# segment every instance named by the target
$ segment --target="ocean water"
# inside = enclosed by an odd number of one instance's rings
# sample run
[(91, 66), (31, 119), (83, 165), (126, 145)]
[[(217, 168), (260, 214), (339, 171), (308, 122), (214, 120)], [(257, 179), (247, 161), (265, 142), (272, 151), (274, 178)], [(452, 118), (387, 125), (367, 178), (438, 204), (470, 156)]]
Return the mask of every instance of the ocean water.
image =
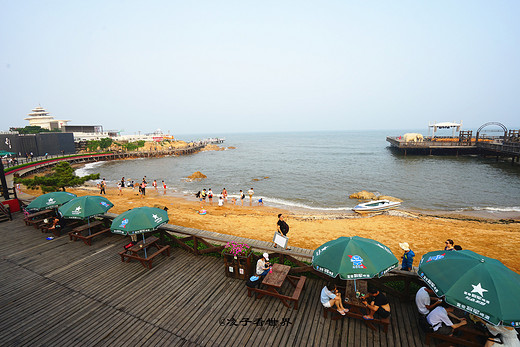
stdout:
[[(227, 138), (223, 146), (237, 148), (223, 151), (211, 151), (185, 156), (118, 161), (90, 164), (76, 172), (80, 175), (99, 172), (113, 187), (122, 176), (137, 182), (145, 175), (150, 185), (155, 178), (160, 186), (163, 179), (168, 187), (168, 194), (184, 195), (190, 198), (199, 190), (212, 188), (214, 194), (218, 194), (225, 186), (230, 196), (237, 196), (240, 189), (246, 192), (253, 186), (255, 192), (254, 201), (262, 196), (265, 205), (294, 209), (306, 209), (310, 211), (348, 211), (357, 204), (357, 200), (348, 199), (349, 194), (362, 190), (393, 196), (404, 200), (403, 207), (410, 209), (453, 211), (477, 211), (520, 212), (520, 165), (513, 166), (508, 162), (496, 162), (494, 158), (483, 158), (475, 156), (405, 156), (390, 149), (385, 136), (397, 136), (409, 131), (384, 131), (232, 134), (218, 136)], [(200, 171), (208, 177), (200, 182), (188, 182), (185, 178), (196, 171)], [(189, 140), (206, 136), (178, 137)]]

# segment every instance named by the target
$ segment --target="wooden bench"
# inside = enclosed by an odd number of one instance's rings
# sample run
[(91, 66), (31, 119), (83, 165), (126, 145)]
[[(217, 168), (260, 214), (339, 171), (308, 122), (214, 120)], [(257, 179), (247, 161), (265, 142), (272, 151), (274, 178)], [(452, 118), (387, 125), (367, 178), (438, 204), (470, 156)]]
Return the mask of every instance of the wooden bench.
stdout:
[(344, 316), (339, 313), (336, 308), (330, 307), (323, 307), (323, 317), (328, 319), (328, 314), (330, 311), (332, 320), (337, 320), (344, 317), (349, 317), (362, 320), (371, 330), (376, 330), (375, 324), (382, 326), (384, 332), (388, 334), (388, 328), (390, 324), (390, 317), (384, 318), (375, 318), (372, 320), (364, 320), (362, 311), (354, 310), (352, 304), (344, 304), (344, 306), (350, 306), (349, 311)]
[(102, 234), (106, 233), (110, 233), (111, 229), (107, 228), (90, 234), (85, 236), (81, 234), (78, 232), (72, 231), (68, 233), (71, 241), (72, 240), (76, 241), (79, 239), (83, 240), (83, 241), (86, 245), (91, 246), (92, 238), (93, 238)]
[(51, 229), (51, 225), (47, 225), (41, 226), (41, 232), (44, 233), (52, 232), (55, 237), (57, 237), (61, 236), (61, 231), (68, 228), (80, 226), (82, 222), (80, 220), (76, 220), (70, 221), (70, 220), (67, 222), (63, 222), (65, 223), (63, 226), (59, 227), (59, 226), (53, 229)]
[(431, 346), (431, 340), (434, 339), (445, 341), (447, 345), (459, 345), (471, 347), (479, 347), (483, 346), (482, 340), (487, 339), (489, 335), (485, 333), (478, 330), (463, 326), (456, 329), (453, 336), (445, 335), (437, 333), (432, 331), (426, 333), (425, 344)]
[(305, 282), (307, 278), (304, 276), (294, 276), (288, 275), (287, 278), (291, 284), (295, 287), (295, 289), (292, 296), (288, 296), (284, 295), (274, 292), (262, 289), (256, 288), (247, 287), (248, 293), (248, 297), (251, 297), (252, 293), (254, 292), (261, 295), (260, 297), (264, 295), (272, 296), (281, 299), (285, 306), (289, 307), (287, 301), (294, 302), (293, 308), (297, 310), (298, 309), (299, 299), (304, 286)]
[[(159, 239), (155, 236), (151, 236), (145, 240), (147, 242), (140, 241), (136, 244), (128, 249), (129, 250), (122, 251), (118, 253), (121, 257), (122, 262), (125, 262), (125, 257), (127, 262), (133, 259), (140, 261), (143, 266), (151, 270), (154, 258), (160, 254), (166, 253), (167, 256), (170, 256), (170, 245), (163, 246), (158, 243)], [(158, 250), (152, 254), (147, 256), (146, 258), (139, 255), (139, 252), (143, 250), (143, 244), (147, 250), (152, 247), (154, 247)]]
[(31, 225), (37, 228), (40, 223), (44, 223), (42, 222), (51, 215), (54, 211), (52, 210), (44, 210), (38, 212), (26, 215), (24, 218), (25, 225), (29, 226)]

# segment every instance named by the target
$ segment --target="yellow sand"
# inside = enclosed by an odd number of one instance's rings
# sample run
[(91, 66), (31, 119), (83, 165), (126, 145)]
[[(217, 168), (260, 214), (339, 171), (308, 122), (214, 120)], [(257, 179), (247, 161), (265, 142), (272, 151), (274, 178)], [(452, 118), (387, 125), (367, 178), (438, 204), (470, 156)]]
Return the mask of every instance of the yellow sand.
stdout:
[[(343, 236), (358, 236), (375, 239), (390, 247), (399, 260), (403, 252), (399, 247), (398, 242), (408, 242), (416, 255), (415, 266), (422, 256), (426, 252), (443, 249), (445, 239), (451, 238), (465, 249), (469, 249), (486, 256), (499, 259), (512, 270), (520, 273), (520, 257), (518, 257), (518, 246), (520, 242), (520, 223), (505, 224), (490, 220), (471, 221), (429, 216), (421, 216), (417, 218), (378, 215), (373, 217), (330, 219), (318, 216), (305, 216), (287, 212), (266, 206), (250, 206), (247, 198), (244, 206), (234, 206), (229, 203), (222, 207), (217, 206), (218, 199), (213, 199), (213, 205), (205, 203), (206, 215), (198, 215), (199, 201), (193, 196), (180, 198), (164, 195), (162, 189), (155, 191), (150, 186), (144, 199), (139, 198), (137, 189), (125, 188), (121, 197), (116, 189), (107, 189), (107, 198), (116, 205), (109, 212), (120, 213), (137, 206), (153, 206), (157, 204), (168, 207), (170, 223), (178, 225), (267, 241), (271, 241), (276, 228), (277, 214), (283, 212), (290, 227), (289, 238), (290, 245), (313, 249), (330, 240)], [(98, 194), (97, 189), (89, 187), (67, 190), (78, 195)], [(39, 195), (33, 191), (32, 194)]]

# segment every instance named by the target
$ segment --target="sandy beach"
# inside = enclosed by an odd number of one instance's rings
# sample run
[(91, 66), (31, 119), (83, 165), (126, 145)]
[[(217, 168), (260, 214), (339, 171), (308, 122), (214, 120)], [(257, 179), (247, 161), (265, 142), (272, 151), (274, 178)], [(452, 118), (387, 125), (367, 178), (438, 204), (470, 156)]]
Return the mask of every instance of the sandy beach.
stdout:
[[(138, 189), (125, 188), (121, 197), (116, 189), (108, 188), (106, 197), (116, 205), (109, 212), (120, 213), (135, 207), (160, 205), (168, 207), (170, 224), (178, 225), (267, 241), (271, 241), (276, 225), (278, 213), (284, 213), (286, 220), (290, 226), (289, 245), (313, 249), (330, 240), (343, 236), (358, 236), (375, 239), (389, 246), (399, 260), (403, 252), (399, 247), (399, 242), (408, 242), (416, 255), (414, 265), (418, 265), (421, 256), (430, 251), (442, 249), (446, 239), (451, 238), (464, 249), (469, 249), (486, 256), (499, 259), (507, 266), (520, 274), (520, 262), (517, 251), (520, 240), (520, 224), (518, 220), (502, 221), (498, 220), (469, 218), (461, 215), (438, 216), (424, 215), (415, 212), (399, 210), (390, 214), (360, 217), (353, 215), (311, 215), (281, 210), (266, 206), (250, 206), (247, 197), (244, 206), (227, 204), (222, 207), (217, 206), (217, 198), (212, 205), (206, 202), (207, 215), (198, 215), (199, 201), (194, 197), (176, 197), (163, 194), (162, 188), (157, 191), (149, 187), (145, 198), (141, 199), (138, 194)], [(85, 186), (67, 190), (80, 196), (99, 193), (95, 187)], [(29, 194), (39, 195), (38, 191), (23, 191)]]

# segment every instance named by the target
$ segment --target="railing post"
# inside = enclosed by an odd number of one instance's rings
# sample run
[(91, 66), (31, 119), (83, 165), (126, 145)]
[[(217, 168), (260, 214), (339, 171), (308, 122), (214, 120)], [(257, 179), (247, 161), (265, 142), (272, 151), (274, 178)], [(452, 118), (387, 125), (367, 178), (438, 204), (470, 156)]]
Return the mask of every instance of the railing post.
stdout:
[(198, 239), (194, 234), (192, 237), (193, 241), (193, 245), (194, 253), (195, 255), (199, 255), (198, 246)]

